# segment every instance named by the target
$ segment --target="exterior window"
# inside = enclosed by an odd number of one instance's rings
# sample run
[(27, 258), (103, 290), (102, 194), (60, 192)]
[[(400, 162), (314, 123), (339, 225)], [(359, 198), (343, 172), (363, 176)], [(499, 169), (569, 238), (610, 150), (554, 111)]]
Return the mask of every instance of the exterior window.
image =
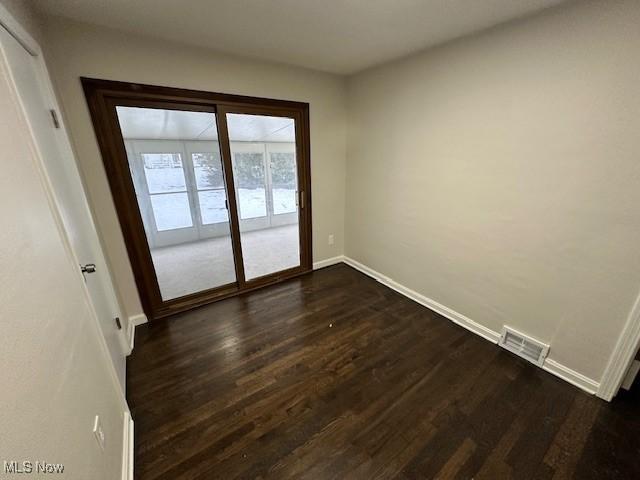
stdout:
[[(130, 164), (132, 175), (136, 180), (145, 223), (148, 227), (155, 246), (185, 242), (212, 237), (228, 231), (229, 216), (225, 176), (218, 141), (146, 140), (132, 140), (125, 142), (129, 153), (138, 159)], [(239, 141), (230, 143), (235, 192), (240, 226), (243, 231), (248, 231), (295, 224), (298, 216), (298, 174), (295, 144), (291, 142), (251, 142)]]
[(189, 227), (193, 226), (182, 159), (179, 153), (143, 153), (144, 171), (157, 231), (163, 231)]
[(228, 214), (226, 206), (226, 197), (223, 171), (220, 156), (218, 152), (207, 152), (203, 153), (193, 153), (192, 158), (198, 199), (200, 207), (200, 215), (202, 224), (205, 225), (226, 222), (228, 221)]
[(273, 200), (273, 213), (276, 215), (296, 212), (297, 171), (294, 153), (270, 153), (270, 160), (271, 180)]
[(265, 217), (267, 213), (265, 174), (264, 157), (262, 153), (246, 153), (243, 152), (234, 154), (234, 174), (239, 198), (238, 199), (240, 210), (240, 218), (243, 220), (252, 218)]

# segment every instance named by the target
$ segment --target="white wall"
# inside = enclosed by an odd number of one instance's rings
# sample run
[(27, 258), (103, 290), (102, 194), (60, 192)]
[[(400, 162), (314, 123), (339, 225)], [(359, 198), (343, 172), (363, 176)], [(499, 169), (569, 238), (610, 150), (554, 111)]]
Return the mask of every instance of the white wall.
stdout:
[(551, 344), (550, 358), (598, 382), (640, 288), (640, 56), (640, 1), (580, 2), (517, 22), (358, 74), (349, 81), (349, 123), (346, 202), (346, 254), (414, 290), (495, 331), (506, 323)]
[[(142, 312), (130, 265), (79, 78), (83, 76), (220, 92), (310, 102), (310, 111), (313, 229), (313, 259), (317, 261), (342, 254), (344, 234), (344, 200), (346, 141), (346, 81), (340, 77), (297, 68), (232, 57), (207, 50), (160, 41), (57, 18), (47, 18), (45, 26), (45, 52), (70, 131), (80, 167), (122, 304), (129, 317)], [(335, 244), (331, 246), (326, 242), (329, 234), (335, 234)]]
[[(64, 464), (67, 479), (120, 479), (121, 465), (123, 413), (126, 408), (110, 370), (109, 360), (100, 341), (98, 325), (90, 315), (89, 305), (83, 291), (82, 280), (56, 222), (26, 125), (16, 98), (10, 89), (8, 74), (0, 60), (0, 160), (2, 167), (0, 178), (0, 204), (2, 208), (2, 225), (0, 233), (0, 317), (2, 328), (0, 339), (0, 381), (2, 385), (0, 417), (0, 461), (42, 461)], [(104, 453), (92, 437), (93, 418), (97, 414), (101, 415), (106, 436)]]

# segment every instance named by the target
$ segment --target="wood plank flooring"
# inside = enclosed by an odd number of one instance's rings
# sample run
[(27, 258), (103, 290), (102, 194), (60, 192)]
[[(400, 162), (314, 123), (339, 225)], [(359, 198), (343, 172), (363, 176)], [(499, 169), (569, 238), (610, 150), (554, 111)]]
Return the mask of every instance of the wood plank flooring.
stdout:
[(336, 265), (290, 281), (192, 311), (137, 329), (136, 348), (128, 363), (128, 397), (136, 427), (136, 479), (388, 479), (631, 479), (640, 477), (640, 393), (621, 394), (611, 405), (587, 394), (482, 339), (345, 265)]

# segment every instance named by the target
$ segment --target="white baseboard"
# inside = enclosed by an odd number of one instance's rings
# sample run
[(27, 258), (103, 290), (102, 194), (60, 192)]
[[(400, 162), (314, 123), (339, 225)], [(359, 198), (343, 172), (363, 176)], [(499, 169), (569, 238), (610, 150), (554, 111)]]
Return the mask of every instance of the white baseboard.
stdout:
[(318, 261), (313, 263), (313, 270), (316, 270), (333, 265), (344, 262), (346, 258), (342, 255)]
[(134, 325), (135, 326), (141, 325), (146, 323), (149, 321), (148, 320), (145, 314), (141, 313), (141, 314), (134, 315), (130, 317), (129, 318), (129, 323)]
[(134, 480), (134, 424), (129, 411), (124, 411), (123, 434), (122, 468), (122, 480)]
[(428, 308), (490, 341), (497, 344), (501, 335), (494, 331), (443, 305), (402, 285), (388, 277), (346, 256), (343, 262), (349, 265), (403, 295)]
[[(401, 294), (447, 318), (457, 324), (497, 345), (500, 338), (500, 333), (492, 330), (472, 320), (464, 315), (429, 298), (412, 290), (405, 286), (367, 266), (349, 257), (344, 256), (344, 263), (369, 276)], [(599, 387), (599, 383), (547, 357), (542, 368), (546, 371), (566, 381), (590, 394), (597, 394)]]
[(542, 368), (546, 371), (566, 381), (590, 394), (597, 394), (599, 387), (599, 383), (592, 379), (583, 375), (578, 372), (567, 367), (549, 358), (547, 358)]
[(128, 321), (127, 334), (127, 340), (129, 347), (129, 351), (128, 356), (132, 353), (134, 347), (135, 337), (135, 328), (139, 325), (146, 324), (148, 320), (145, 314), (140, 314), (129, 317)]
[(127, 356), (131, 354), (133, 352), (135, 340), (135, 326), (133, 323), (129, 322), (127, 328), (126, 336), (127, 336), (128, 351)]

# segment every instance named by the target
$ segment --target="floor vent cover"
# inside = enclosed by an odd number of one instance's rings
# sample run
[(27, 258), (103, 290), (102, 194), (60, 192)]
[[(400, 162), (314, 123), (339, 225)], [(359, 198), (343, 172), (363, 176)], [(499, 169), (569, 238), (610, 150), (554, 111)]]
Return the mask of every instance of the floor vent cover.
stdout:
[(539, 366), (542, 366), (549, 350), (549, 346), (519, 332), (505, 325), (502, 330), (499, 345), (521, 357)]

